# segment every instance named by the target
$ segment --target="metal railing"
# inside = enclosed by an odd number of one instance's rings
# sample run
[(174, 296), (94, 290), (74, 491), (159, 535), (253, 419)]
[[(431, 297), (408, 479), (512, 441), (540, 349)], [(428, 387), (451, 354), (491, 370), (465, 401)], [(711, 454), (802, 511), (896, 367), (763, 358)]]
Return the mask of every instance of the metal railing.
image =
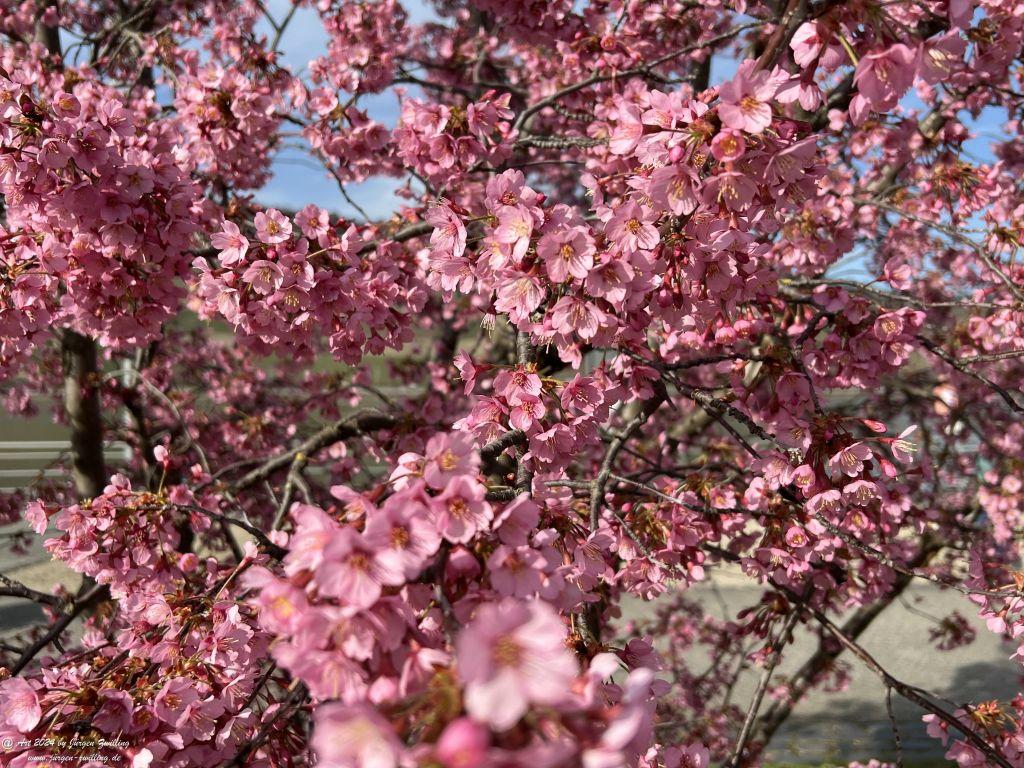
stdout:
[[(40, 479), (59, 477), (65, 474), (65, 470), (58, 466), (63, 458), (70, 452), (71, 446), (68, 440), (10, 440), (0, 441), (0, 492), (8, 493), (23, 488)], [(114, 466), (128, 462), (131, 457), (130, 446), (122, 442), (111, 442), (104, 447), (105, 460)]]

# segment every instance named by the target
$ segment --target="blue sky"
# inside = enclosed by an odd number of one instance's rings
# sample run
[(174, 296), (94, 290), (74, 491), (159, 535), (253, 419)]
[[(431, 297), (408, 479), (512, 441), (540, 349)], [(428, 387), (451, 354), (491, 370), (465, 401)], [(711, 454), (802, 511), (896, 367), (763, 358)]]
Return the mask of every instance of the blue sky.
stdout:
[[(286, 148), (278, 153), (273, 166), (273, 175), (270, 182), (256, 194), (258, 201), (267, 205), (297, 209), (311, 202), (355, 220), (361, 220), (361, 216), (342, 196), (335, 181), (315, 158), (297, 148)], [(304, 6), (297, 11), (281, 40), (282, 62), (294, 73), (301, 73), (309, 61), (325, 52), (328, 39), (316, 11)], [(346, 185), (346, 192), (374, 219), (386, 219), (403, 204), (393, 193), (397, 181), (389, 178), (375, 178), (362, 183)], [(399, 114), (399, 104), (394, 95), (388, 93), (360, 98), (360, 107), (368, 112), (370, 117), (389, 127), (396, 125)], [(410, 24), (420, 24), (437, 18), (423, 2), (405, 2)], [(266, 6), (275, 20), (283, 19), (291, 6), (290, 0), (269, 0)], [(269, 37), (273, 36), (273, 29), (265, 20), (256, 28)], [(416, 94), (416, 88), (409, 87), (407, 93)], [(290, 144), (300, 143), (302, 139), (291, 139)]]
[[(335, 182), (315, 159), (297, 147), (291, 146), (281, 150), (275, 159), (272, 178), (256, 195), (258, 201), (266, 205), (296, 208), (311, 202), (355, 220), (363, 218), (344, 199)], [(281, 41), (282, 60), (294, 73), (302, 72), (310, 59), (320, 55), (326, 50), (327, 36), (315, 11), (305, 6), (296, 13)], [(403, 204), (394, 194), (396, 180), (388, 178), (375, 178), (360, 184), (346, 185), (349, 195), (374, 219), (386, 219)], [(964, 146), (969, 159), (978, 162), (992, 162), (991, 142), (1001, 135), (1005, 114), (1003, 110), (988, 109), (970, 127), (977, 136)], [(376, 120), (389, 127), (394, 126), (399, 116), (399, 104), (394, 95), (388, 93), (361, 98), (360, 105)], [(419, 0), (404, 3), (411, 25), (437, 19), (429, 7)], [(714, 61), (712, 83), (719, 83), (729, 78), (736, 70), (737, 60), (720, 57)], [(291, 6), (290, 0), (269, 0), (267, 6), (275, 19), (283, 19)], [(905, 107), (923, 110), (923, 105), (911, 89), (903, 103)], [(264, 20), (257, 29), (271, 37), (274, 31)], [(302, 144), (301, 137), (288, 140), (291, 145)], [(417, 89), (410, 87), (407, 92), (417, 96)]]

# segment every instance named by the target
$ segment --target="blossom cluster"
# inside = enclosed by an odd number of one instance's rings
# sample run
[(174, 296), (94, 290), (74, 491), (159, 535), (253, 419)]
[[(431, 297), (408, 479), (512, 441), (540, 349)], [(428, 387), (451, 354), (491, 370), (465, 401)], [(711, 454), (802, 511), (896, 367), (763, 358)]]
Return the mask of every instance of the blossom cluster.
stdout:
[(54, 558), (65, 563), (73, 570), (109, 587), (114, 597), (128, 597), (140, 590), (153, 589), (160, 590), (179, 580), (199, 563), (195, 554), (179, 554), (180, 528), (186, 525), (199, 532), (210, 526), (202, 512), (188, 512), (190, 494), (180, 487), (173, 488), (170, 496), (134, 491), (127, 477), (115, 475), (101, 496), (84, 503), (69, 506), (52, 515), (43, 502), (35, 501), (28, 506), (26, 516), (38, 534), (43, 534), (51, 524), (63, 533), (60, 537), (46, 540), (46, 548)]
[(15, 746), (5, 749), (6, 766), (33, 766), (58, 754), (90, 764), (117, 762), (137, 768), (158, 765), (214, 764), (232, 758), (260, 725), (256, 706), (267, 639), (261, 636), (249, 616), (241, 610), (234, 596), (198, 579), (197, 592), (181, 588), (150, 604), (142, 599), (127, 607), (133, 623), (111, 644), (99, 630), (89, 630), (83, 639), (85, 649), (76, 660), (52, 661), (45, 674), (0, 680), (0, 738)]
[(262, 83), (256, 82), (235, 68), (224, 68), (215, 64), (193, 65), (188, 73), (182, 75), (177, 87), (175, 105), (185, 141), (190, 148), (190, 160), (201, 173), (213, 180), (238, 189), (259, 188), (269, 179), (269, 157), (276, 141), (280, 118), (275, 115), (275, 101), (271, 95), (273, 80)]
[(196, 187), (178, 162), (173, 125), (156, 118), (159, 108), (151, 96), (128, 101), (118, 92), (81, 75), (44, 73), (30, 67), (14, 70), (9, 53), (1, 64), (15, 73), (8, 77), (0, 72), (0, 136), (5, 150), (0, 158), (0, 189), (5, 197), (5, 223), (0, 231), (0, 261), (4, 265), (0, 285), (0, 355), (4, 361), (29, 351), (53, 325), (67, 325), (113, 346), (144, 344), (158, 337), (162, 327), (177, 310), (184, 294), (180, 282), (187, 274), (199, 203)]
[[(400, 727), (414, 733), (425, 725), (436, 740), (422, 740), (413, 752), (420, 760), (430, 756), (452, 767), (460, 749), (470, 749), (475, 766), (511, 749), (510, 731), (528, 713), (543, 708), (552, 725), (572, 731), (558, 740), (518, 746), (515, 760), (540, 759), (551, 765), (580, 753), (595, 765), (635, 758), (650, 747), (651, 717), (659, 687), (652, 674), (654, 658), (648, 647), (644, 666), (629, 666), (627, 659), (608, 653), (594, 657), (581, 676), (570, 631), (558, 612), (580, 607), (581, 587), (608, 574), (599, 540), (578, 543), (572, 564), (561, 564), (570, 545), (552, 529), (537, 529), (542, 510), (524, 494), (498, 510), (485, 499), (485, 487), (478, 481), (479, 457), (461, 433), (432, 438), (423, 454), (403, 454), (391, 479), (395, 491), (382, 500), (340, 485), (331, 491), (344, 504), (332, 514), (318, 507), (296, 504), (292, 511), (295, 522), (281, 576), (264, 567), (251, 568), (241, 579), (252, 590), (261, 628), (276, 639), (271, 653), (278, 664), (304, 683), (316, 699), (341, 702), (317, 709), (314, 743), (322, 760), (339, 766), (377, 749), (387, 754), (386, 766), (404, 761), (405, 740), (373, 709), (405, 713)], [(577, 713), (606, 711), (614, 726), (606, 733), (582, 728)], [(623, 686), (604, 684), (625, 665), (632, 669)], [(456, 624), (463, 627), (452, 642), (445, 630)]]
[(448, 180), (468, 172), (481, 162), (498, 165), (507, 157), (510, 150), (511, 130), (509, 120), (513, 114), (509, 108), (510, 95), (490, 91), (477, 100), (463, 106), (455, 105), (449, 106), (426, 103), (411, 98), (403, 102), (400, 122), (393, 135), (399, 157), (405, 166), (413, 169), (432, 181)]
[(235, 327), (239, 337), (255, 350), (288, 349), (294, 355), (308, 357), (316, 348), (311, 329), (323, 329), (331, 352), (339, 359), (355, 365), (364, 353), (379, 354), (389, 347), (397, 348), (411, 337), (411, 318), (425, 300), (413, 265), (394, 260), (386, 245), (365, 253), (362, 234), (352, 225), (342, 232), (339, 224), (332, 225), (327, 212), (310, 204), (292, 219), (273, 208), (255, 214), (253, 234), (243, 234), (237, 224), (226, 219), (221, 230), (210, 239), (219, 256), (214, 264), (202, 256), (193, 263), (200, 276), (197, 291), (202, 317), (222, 316)]

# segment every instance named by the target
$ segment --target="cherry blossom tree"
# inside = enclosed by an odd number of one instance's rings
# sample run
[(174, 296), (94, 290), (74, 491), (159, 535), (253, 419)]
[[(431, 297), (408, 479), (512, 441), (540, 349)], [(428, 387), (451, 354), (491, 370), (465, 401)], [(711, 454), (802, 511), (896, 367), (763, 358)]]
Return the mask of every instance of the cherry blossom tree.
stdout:
[[(1024, 636), (1024, 573), (1017, 571), (1024, 520), (1024, 264), (1019, 263), (1024, 212), (1024, 3), (1013, 0), (732, 0), (437, 0), (414, 16), (396, 0), (241, 0), (1, 0), (0, 30), (0, 390), (9, 414), (49, 412), (71, 432), (71, 452), (51, 477), (2, 497), (2, 521), (31, 526), (3, 543), (18, 548), (37, 534), (53, 558), (81, 576), (81, 588), (44, 592), (3, 575), (0, 595), (38, 603), (49, 619), (0, 645), (0, 763), (29, 767), (74, 754), (79, 765), (196, 766), (705, 768), (759, 765), (769, 740), (811, 691), (841, 688), (853, 664), (879, 677), (880, 699), (907, 698), (959, 766), (1024, 766), (1024, 701), (945, 701), (902, 680), (865, 651), (857, 638), (916, 580), (954, 592), (961, 606), (933, 629), (934, 655), (973, 640), (972, 613), (1009, 641)], [(299, 197), (275, 209), (258, 203), (279, 157), (297, 147), (319, 166), (286, 171), (334, 180), (348, 217)], [(744, 574), (761, 598), (727, 620), (706, 612), (687, 590), (723, 567)], [(314, 19), (329, 42), (290, 66), (280, 52), (295, 18)], [(367, 180), (394, 187), (394, 212), (368, 216)], [(779, 671), (799, 635), (815, 638), (816, 652)], [(738, 676), (753, 668), (759, 682), (748, 701), (732, 696)], [(624, 601), (652, 601), (641, 622), (620, 619)], [(107, 467), (104, 444), (128, 445), (127, 461)], [(691, 650), (704, 647), (712, 665), (695, 667)], [(383, 102), (399, 105), (395, 121), (379, 117)]]

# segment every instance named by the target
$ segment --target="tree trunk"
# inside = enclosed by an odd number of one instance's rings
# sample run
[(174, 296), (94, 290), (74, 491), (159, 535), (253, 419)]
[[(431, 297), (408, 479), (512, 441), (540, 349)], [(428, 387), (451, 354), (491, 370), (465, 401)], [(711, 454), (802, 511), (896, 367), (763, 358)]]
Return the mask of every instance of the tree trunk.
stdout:
[(93, 498), (101, 494), (107, 481), (103, 450), (103, 427), (100, 410), (100, 373), (97, 367), (97, 347), (93, 340), (70, 329), (64, 329), (62, 336), (62, 355), (64, 378), (64, 402), (71, 429), (72, 476), (79, 499)]

